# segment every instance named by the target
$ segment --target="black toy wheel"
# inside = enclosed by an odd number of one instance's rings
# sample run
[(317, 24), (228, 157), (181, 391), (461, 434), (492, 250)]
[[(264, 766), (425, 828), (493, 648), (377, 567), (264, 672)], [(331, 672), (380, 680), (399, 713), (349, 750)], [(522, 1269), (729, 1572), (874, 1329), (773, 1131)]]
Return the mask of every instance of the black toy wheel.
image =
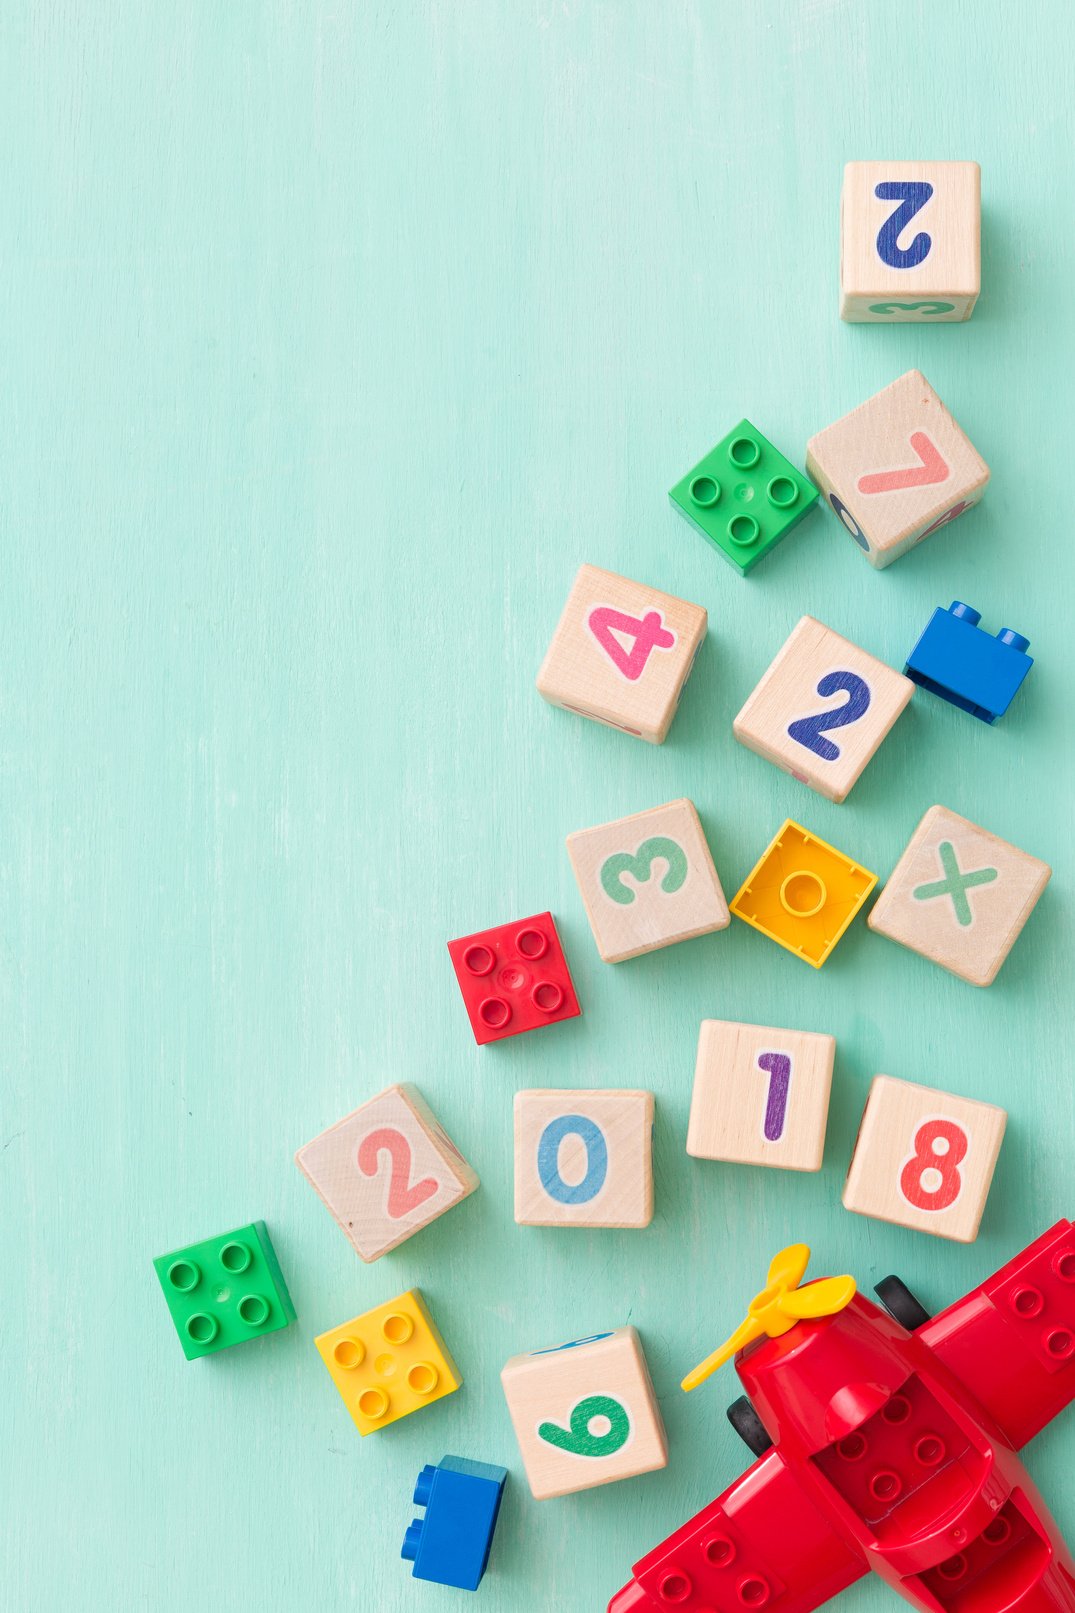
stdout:
[(755, 1456), (761, 1456), (770, 1448), (772, 1442), (750, 1400), (745, 1394), (732, 1403), (727, 1410), (727, 1416), (734, 1429)]
[(929, 1320), (929, 1313), (906, 1285), (898, 1276), (889, 1275), (875, 1285), (874, 1291), (884, 1307), (893, 1318), (909, 1331), (915, 1330)]

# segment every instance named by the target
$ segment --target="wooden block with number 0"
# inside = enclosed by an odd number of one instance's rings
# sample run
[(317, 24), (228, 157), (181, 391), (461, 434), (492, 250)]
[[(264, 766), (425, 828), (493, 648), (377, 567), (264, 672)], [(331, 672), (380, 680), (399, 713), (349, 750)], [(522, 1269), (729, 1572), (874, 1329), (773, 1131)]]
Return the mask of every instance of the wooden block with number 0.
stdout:
[(375, 1261), (467, 1197), (479, 1184), (478, 1177), (447, 1135), (415, 1086), (403, 1084), (388, 1088), (298, 1150), (295, 1161), (363, 1260)]
[(643, 1228), (651, 1222), (653, 1210), (651, 1147), (654, 1105), (653, 1093), (640, 1090), (568, 1090), (534, 1089), (517, 1093), (514, 1101), (515, 1221), (522, 1225), (574, 1227)]
[(846, 164), (841, 200), (840, 315), (848, 322), (956, 322), (969, 320), (980, 291), (980, 168), (976, 162), (857, 161)]
[(618, 963), (674, 943), (726, 928), (731, 916), (694, 803), (684, 799), (567, 836), (567, 848), (600, 955), (605, 962)]
[(875, 569), (885, 568), (926, 537), (943, 528), (980, 501), (989, 480), (989, 468), (921, 372), (913, 369), (812, 438), (807, 445), (806, 469), (836, 515)]
[(553, 1498), (637, 1475), (667, 1466), (667, 1448), (664, 1428), (638, 1334), (629, 1326), (510, 1359), (502, 1370), (501, 1380), (526, 1473), (535, 1500)]
[(843, 1192), (844, 1207), (857, 1213), (962, 1242), (972, 1242), (977, 1236), (1007, 1120), (1004, 1109), (879, 1074), (872, 1083)]
[(913, 682), (808, 615), (802, 618), (733, 722), (735, 738), (833, 802), (843, 801), (911, 698)]
[(686, 1148), (693, 1157), (816, 1172), (822, 1165), (836, 1042), (831, 1035), (707, 1019), (701, 1026)]
[(698, 648), (707, 631), (706, 609), (636, 582), (586, 564), (579, 571), (537, 679), (537, 689), (548, 702), (659, 745), (665, 739)]

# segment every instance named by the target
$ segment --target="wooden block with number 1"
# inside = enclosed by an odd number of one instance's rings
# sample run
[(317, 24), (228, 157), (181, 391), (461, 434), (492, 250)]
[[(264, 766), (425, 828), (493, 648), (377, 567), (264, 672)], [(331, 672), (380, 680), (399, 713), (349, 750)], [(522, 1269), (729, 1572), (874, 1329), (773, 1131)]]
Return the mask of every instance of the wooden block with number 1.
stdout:
[(830, 1035), (707, 1019), (701, 1026), (686, 1148), (692, 1157), (815, 1172), (822, 1167), (836, 1040)]
[(857, 1213), (962, 1242), (976, 1239), (1006, 1125), (1006, 1111), (996, 1106), (879, 1074), (872, 1083), (843, 1192), (844, 1207)]
[(390, 1087), (298, 1150), (294, 1159), (362, 1259), (372, 1263), (467, 1197), (480, 1184), (477, 1176), (441, 1126), (415, 1086), (404, 1084)]
[(733, 722), (733, 731), (738, 741), (835, 803), (843, 801), (911, 698), (915, 685), (907, 678), (812, 617), (804, 615)]
[(653, 1211), (651, 1150), (654, 1104), (653, 1093), (639, 1090), (565, 1090), (537, 1089), (517, 1092), (514, 1105), (515, 1221), (522, 1225), (639, 1228), (649, 1225)]

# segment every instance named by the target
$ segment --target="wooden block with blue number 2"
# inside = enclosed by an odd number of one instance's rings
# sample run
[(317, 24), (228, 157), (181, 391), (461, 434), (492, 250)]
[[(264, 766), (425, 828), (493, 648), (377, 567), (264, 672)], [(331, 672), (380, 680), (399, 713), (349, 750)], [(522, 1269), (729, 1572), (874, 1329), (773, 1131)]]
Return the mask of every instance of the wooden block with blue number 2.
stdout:
[(913, 682), (808, 615), (802, 618), (733, 722), (733, 732), (739, 741), (833, 802), (843, 801), (911, 698)]
[(500, 1376), (526, 1474), (535, 1499), (542, 1500), (602, 1485), (667, 1466), (667, 1448), (664, 1428), (638, 1334), (630, 1325), (509, 1359)]
[(840, 314), (848, 322), (960, 322), (970, 318), (980, 290), (980, 170), (977, 162), (893, 162), (850, 162), (845, 169), (841, 201)]
[(653, 1207), (651, 1148), (654, 1106), (653, 1093), (639, 1090), (563, 1090), (537, 1089), (517, 1092), (514, 1105), (515, 1219), (518, 1224), (540, 1226), (642, 1228), (651, 1222)]

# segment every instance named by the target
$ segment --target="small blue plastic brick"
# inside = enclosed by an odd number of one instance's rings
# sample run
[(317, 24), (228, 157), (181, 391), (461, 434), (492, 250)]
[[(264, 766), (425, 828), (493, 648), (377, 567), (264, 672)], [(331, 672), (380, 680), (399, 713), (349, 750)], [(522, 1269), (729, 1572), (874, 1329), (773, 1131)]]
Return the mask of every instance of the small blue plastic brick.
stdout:
[(980, 612), (957, 600), (947, 610), (937, 608), (906, 662), (903, 673), (917, 684), (990, 725), (996, 722), (1005, 712), (1034, 662), (1026, 653), (1029, 639), (1005, 627), (994, 637), (979, 628)]
[(425, 1465), (418, 1478), (413, 1495), (414, 1505), (426, 1508), (425, 1520), (411, 1520), (401, 1550), (401, 1558), (414, 1562), (413, 1577), (471, 1591), (476, 1590), (485, 1571), (507, 1475), (507, 1468), (446, 1455), (438, 1465)]

